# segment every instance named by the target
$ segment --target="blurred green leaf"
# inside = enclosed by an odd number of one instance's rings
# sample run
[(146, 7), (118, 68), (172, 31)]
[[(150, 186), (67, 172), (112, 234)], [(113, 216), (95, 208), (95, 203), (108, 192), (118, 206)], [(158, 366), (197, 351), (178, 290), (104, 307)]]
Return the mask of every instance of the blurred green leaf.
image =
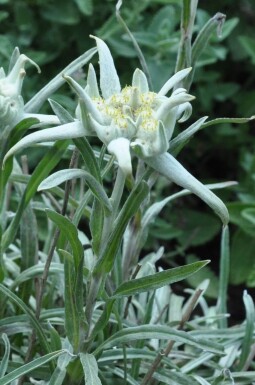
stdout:
[(61, 6), (57, 3), (52, 2), (54, 3), (49, 2), (45, 4), (41, 11), (41, 13), (42, 17), (46, 19), (55, 23), (70, 25), (75, 25), (79, 22), (80, 18), (79, 12), (73, 3), (69, 1), (62, 1)]
[(74, 0), (78, 7), (81, 12), (85, 15), (92, 15), (93, 11), (93, 0)]
[(230, 262), (230, 283), (236, 285), (241, 284), (246, 282), (247, 278), (255, 268), (254, 257), (255, 239), (251, 237), (247, 234), (238, 229), (232, 238), (232, 242), (230, 252), (231, 257)]
[(252, 237), (254, 236), (255, 227), (253, 223), (242, 214), (247, 210), (249, 210), (248, 212), (255, 209), (255, 204), (250, 203), (236, 202), (232, 202), (227, 204), (230, 216), (230, 221), (242, 229), (242, 231), (243, 231), (248, 234)]
[(253, 37), (247, 36), (239, 36), (238, 39), (243, 47), (247, 54), (250, 58), (252, 62), (252, 64), (255, 64), (255, 42)]

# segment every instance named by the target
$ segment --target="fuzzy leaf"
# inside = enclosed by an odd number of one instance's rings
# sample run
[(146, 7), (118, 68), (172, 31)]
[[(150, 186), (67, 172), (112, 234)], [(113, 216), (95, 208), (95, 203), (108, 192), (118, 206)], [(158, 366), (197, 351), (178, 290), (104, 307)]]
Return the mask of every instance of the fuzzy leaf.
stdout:
[(150, 290), (155, 290), (159, 288), (182, 280), (195, 273), (203, 267), (209, 263), (209, 261), (200, 261), (191, 264), (174, 268), (159, 272), (155, 274), (149, 275), (145, 277), (135, 279), (122, 283), (116, 290), (111, 298), (112, 299), (127, 296), (131, 296), (135, 294), (140, 293), (146, 292)]
[(74, 169), (69, 169), (61, 170), (51, 175), (42, 182), (38, 187), (38, 191), (40, 191), (53, 188), (66, 181), (77, 178), (84, 178), (91, 190), (94, 195), (103, 206), (108, 213), (112, 211), (112, 206), (102, 186), (92, 175), (85, 171), (80, 169), (76, 169), (72, 168)]
[(83, 126), (79, 121), (74, 121), (76, 122), (69, 123), (59, 126), (45, 129), (37, 131), (24, 137), (18, 142), (9, 150), (5, 156), (3, 163), (11, 156), (15, 154), (18, 151), (20, 151), (34, 144), (41, 142), (48, 141), (52, 141), (75, 138), (85, 136), (86, 134), (85, 128)]
[(114, 63), (112, 56), (108, 47), (104, 42), (104, 41), (94, 36), (90, 36), (96, 40), (99, 55), (100, 71), (100, 87), (102, 92), (102, 96), (106, 99), (110, 97), (114, 94), (118, 94), (121, 90), (119, 79)]
[(117, 332), (110, 337), (101, 344), (94, 352), (95, 355), (99, 354), (100, 352), (113, 346), (134, 341), (146, 339), (159, 339), (172, 340), (187, 344), (203, 350), (214, 352), (218, 354), (224, 354), (224, 347), (218, 343), (208, 340), (201, 339), (192, 337), (189, 333), (183, 331), (177, 330), (168, 326), (156, 325), (143, 325), (139, 326), (125, 328)]
[(80, 359), (83, 369), (85, 377), (85, 385), (102, 385), (101, 381), (98, 376), (98, 366), (95, 358), (93, 354), (84, 353), (80, 353)]
[(2, 240), (2, 249), (5, 250), (13, 240), (17, 231), (22, 214), (27, 205), (35, 194), (37, 190), (38, 186), (41, 182), (50, 172), (58, 163), (62, 157), (65, 150), (66, 150), (68, 143), (65, 141), (60, 143), (57, 143), (51, 148), (40, 162), (34, 171), (28, 183), (20, 202), (14, 218), (9, 226), (3, 235)]
[(40, 367), (48, 362), (53, 360), (60, 356), (62, 354), (66, 353), (66, 350), (62, 350), (50, 353), (44, 356), (38, 358), (14, 370), (6, 375), (2, 378), (0, 380), (0, 385), (6, 385), (10, 383), (20, 377), (27, 374), (35, 369)]
[(0, 365), (0, 379), (3, 377), (8, 367), (8, 364), (10, 352), (10, 343), (8, 337), (4, 332), (1, 337), (4, 342), (5, 348), (4, 354), (1, 360)]
[(229, 218), (228, 210), (222, 201), (211, 191), (186, 170), (170, 153), (165, 153), (154, 158), (146, 158), (145, 161), (148, 165), (170, 180), (174, 182), (180, 186), (187, 189), (195, 194), (203, 200), (207, 204), (212, 208), (221, 219), (224, 225), (228, 224)]
[[(50, 352), (50, 348), (45, 334), (43, 329), (41, 325), (33, 313), (30, 309), (17, 295), (13, 293), (7, 288), (1, 284), (0, 285), (0, 291), (3, 295), (7, 297), (19, 307), (29, 318), (31, 322), (37, 333), (40, 343), (46, 353)], [(2, 381), (0, 378), (0, 385), (2, 385), (1, 381)]]
[(83, 259), (84, 252), (83, 247), (80, 240), (79, 240), (77, 228), (75, 226), (69, 219), (58, 213), (52, 210), (48, 209), (45, 209), (46, 213), (49, 218), (55, 223), (64, 234), (66, 238), (69, 242), (73, 252), (75, 267), (76, 272), (78, 268), (80, 263), (80, 260)]
[(109, 272), (111, 270), (122, 239), (125, 230), (128, 222), (137, 211), (145, 198), (148, 194), (149, 190), (148, 186), (146, 182), (142, 181), (133, 189), (124, 205), (117, 218), (113, 230), (97, 263), (94, 270), (94, 274)]

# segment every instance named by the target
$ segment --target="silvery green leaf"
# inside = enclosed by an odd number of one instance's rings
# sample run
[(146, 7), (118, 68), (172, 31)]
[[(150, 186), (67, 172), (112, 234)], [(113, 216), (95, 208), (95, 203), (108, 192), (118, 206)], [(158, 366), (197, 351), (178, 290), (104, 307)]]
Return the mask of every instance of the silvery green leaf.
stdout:
[(205, 385), (213, 385), (207, 381), (203, 378), (197, 375), (193, 375), (193, 377), (200, 383), (198, 384)]
[(201, 118), (194, 123), (185, 130), (182, 132), (172, 140), (170, 142), (170, 152), (172, 153), (179, 149), (180, 148), (182, 148), (186, 143), (202, 126), (208, 117), (206, 116)]
[(31, 372), (32, 371), (53, 360), (60, 356), (62, 354), (66, 353), (66, 350), (62, 349), (62, 350), (49, 353), (45, 355), (35, 359), (26, 364), (22, 365), (10, 372), (0, 379), (0, 385), (6, 385), (10, 383), (16, 379)]
[(158, 93), (158, 95), (162, 95), (163, 96), (167, 94), (170, 89), (171, 89), (183, 79), (189, 74), (192, 69), (191, 67), (184, 69), (174, 74), (163, 86)]
[(66, 374), (66, 368), (72, 358), (72, 355), (68, 352), (66, 352), (58, 357), (57, 364), (57, 366), (54, 371), (48, 383), (48, 385), (61, 385), (63, 382), (65, 378)]
[(110, 142), (107, 148), (110, 153), (116, 156), (118, 163), (119, 166), (122, 170), (125, 175), (128, 175), (132, 173), (132, 167), (130, 151), (130, 142), (128, 139), (120, 137), (120, 138), (115, 139)]
[(88, 93), (90, 97), (94, 97), (99, 98), (100, 96), (97, 81), (95, 70), (92, 64), (90, 62), (89, 66), (87, 78), (87, 81)]
[(68, 83), (74, 90), (77, 94), (79, 98), (83, 101), (86, 106), (87, 110), (87, 113), (90, 113), (93, 117), (95, 119), (102, 124), (103, 120), (99, 111), (97, 110), (96, 105), (89, 96), (86, 92), (75, 80), (68, 76), (64, 76), (64, 78)]
[(219, 198), (211, 191), (184, 168), (170, 153), (165, 153), (158, 156), (145, 159), (146, 163), (171, 181), (182, 187), (187, 189), (195, 194), (203, 200), (207, 204), (212, 208), (221, 219), (225, 226), (229, 221), (229, 216), (228, 211), (225, 205), (220, 198)]
[(224, 348), (223, 344), (220, 344), (211, 340), (198, 338), (194, 338), (191, 334), (184, 331), (178, 330), (165, 325), (154, 325), (146, 324), (146, 325), (127, 327), (120, 330), (113, 334), (102, 342), (95, 350), (94, 353), (96, 355), (109, 348), (121, 344), (125, 343), (129, 344), (132, 340), (133, 341), (158, 338), (156, 339), (164, 339), (169, 341), (171, 339), (175, 341), (193, 346), (199, 349), (220, 354), (224, 354)]
[(153, 375), (153, 377), (161, 383), (165, 385), (177, 385), (175, 384), (182, 385), (197, 385), (197, 384), (193, 379), (193, 378), (184, 373), (171, 371), (172, 372), (167, 372), (167, 375), (163, 375), (156, 372)]
[(70, 123), (59, 126), (41, 130), (28, 135), (23, 138), (18, 142), (9, 150), (5, 156), (4, 161), (8, 158), (16, 153), (16, 152), (28, 147), (31, 145), (41, 142), (76, 138), (84, 136), (87, 134), (86, 130), (83, 126), (78, 120), (74, 122)]
[(56, 115), (55, 117), (57, 117), (60, 124), (63, 124), (70, 123), (74, 121), (74, 119), (70, 113), (62, 106), (57, 102), (55, 100), (49, 99), (48, 98), (48, 102), (49, 102), (52, 109)]
[(78, 169), (66, 169), (58, 171), (48, 177), (44, 180), (42, 182), (38, 187), (38, 191), (46, 190), (57, 186), (62, 183), (72, 179), (80, 178), (84, 178), (93, 193), (107, 211), (107, 212), (111, 212), (112, 206), (103, 187), (91, 174), (84, 170)]
[(10, 351), (10, 343), (8, 337), (4, 332), (1, 337), (4, 342), (5, 348), (4, 354), (2, 357), (0, 364), (0, 378), (2, 378), (4, 376), (8, 366)]
[(144, 73), (144, 72), (137, 68), (134, 72), (132, 81), (132, 85), (133, 87), (137, 87), (141, 93), (145, 93), (149, 92), (149, 88), (147, 79), (145, 74)]
[(37, 127), (39, 127), (47, 125), (56, 125), (60, 124), (60, 121), (58, 117), (54, 115), (36, 114), (32, 114), (24, 113), (23, 118), (34, 118), (39, 120), (38, 123), (34, 124), (32, 127), (32, 128)]
[(101, 39), (91, 35), (96, 41), (99, 55), (100, 73), (100, 86), (103, 98), (107, 99), (114, 94), (120, 93), (121, 89), (119, 78), (116, 70), (112, 56), (108, 47)]
[(85, 377), (85, 385), (102, 385), (100, 378), (98, 376), (98, 366), (95, 358), (93, 354), (84, 353), (80, 353), (80, 359), (83, 369)]

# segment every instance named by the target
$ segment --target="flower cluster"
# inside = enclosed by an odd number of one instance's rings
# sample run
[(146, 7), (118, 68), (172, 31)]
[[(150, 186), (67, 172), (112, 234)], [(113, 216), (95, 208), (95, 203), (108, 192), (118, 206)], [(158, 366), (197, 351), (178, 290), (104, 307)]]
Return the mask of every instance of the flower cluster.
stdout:
[(18, 49), (15, 49), (11, 60), (11, 67), (9, 71), (8, 75), (6, 75), (4, 70), (1, 66), (0, 71), (0, 126), (3, 130), (7, 125), (11, 128), (21, 120), (24, 116), (24, 104), (23, 99), (21, 95), (21, 91), (24, 78), (26, 73), (24, 68), (27, 61), (37, 67), (38, 72), (40, 72), (40, 69), (36, 63), (23, 54), (20, 55)]
[[(169, 91), (188, 75), (190, 68), (180, 71), (168, 80), (158, 93), (150, 92), (145, 74), (140, 69), (136, 69), (133, 75), (132, 85), (121, 88), (118, 76), (108, 46), (100, 39), (95, 37), (98, 47), (100, 63), (104, 61), (104, 67), (100, 65), (100, 81), (101, 95), (97, 82), (95, 71), (90, 63), (86, 87), (83, 91), (77, 82), (67, 76), (66, 79), (75, 90), (81, 101), (76, 113), (77, 117), (82, 120), (84, 126), (92, 133), (94, 132), (107, 147), (109, 152), (115, 155), (120, 166), (126, 174), (130, 174), (132, 170), (130, 149), (146, 158), (167, 152), (176, 121), (184, 121), (190, 116), (192, 109), (189, 102), (195, 97), (186, 93), (185, 89), (177, 88), (170, 97), (165, 96)], [(109, 77), (105, 73), (105, 68), (109, 73)], [(83, 107), (83, 113), (80, 112)]]

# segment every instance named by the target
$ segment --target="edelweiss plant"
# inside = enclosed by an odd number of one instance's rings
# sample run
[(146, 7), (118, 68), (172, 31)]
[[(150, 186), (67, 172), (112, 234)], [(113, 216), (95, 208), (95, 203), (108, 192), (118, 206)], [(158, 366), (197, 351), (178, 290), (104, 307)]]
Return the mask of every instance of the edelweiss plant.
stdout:
[[(88, 74), (87, 85), (84, 90), (71, 77), (63, 76), (76, 92), (79, 98), (79, 104), (76, 111), (76, 121), (36, 132), (25, 137), (9, 150), (5, 159), (27, 146), (40, 142), (49, 141), (95, 135), (107, 146), (109, 152), (115, 155), (119, 166), (126, 176), (132, 173), (131, 153), (135, 154), (151, 167), (172, 181), (196, 194), (210, 206), (220, 217), (225, 226), (228, 222), (228, 212), (222, 201), (211, 191), (188, 172), (171, 154), (167, 152), (177, 119), (183, 123), (190, 115), (192, 110), (190, 102), (194, 97), (190, 95), (182, 88), (176, 88), (169, 98), (165, 95), (189, 74), (190, 68), (179, 71), (167, 81), (158, 93), (149, 91), (147, 80), (143, 72), (137, 68), (133, 76), (132, 85), (121, 89), (119, 80), (110, 51), (105, 43), (100, 38), (96, 38), (100, 67), (100, 80), (101, 96), (98, 88), (94, 67), (90, 65)], [(189, 135), (200, 128), (206, 117), (195, 124), (190, 131)]]
[[(238, 328), (229, 328), (227, 318), (227, 288), (229, 265), (228, 211), (225, 205), (211, 190), (231, 186), (233, 182), (205, 185), (188, 172), (176, 158), (179, 152), (197, 131), (218, 122), (246, 122), (251, 119), (223, 119), (206, 122), (207, 117), (202, 117), (176, 136), (174, 131), (177, 124), (186, 122), (192, 114), (192, 96), (187, 92), (197, 59), (216, 26), (221, 26), (226, 16), (217, 13), (204, 27), (191, 47), (191, 33), (195, 17), (197, 2), (183, 0), (181, 38), (176, 73), (156, 92), (149, 88), (145, 70), (136, 69), (128, 85), (121, 85), (110, 50), (104, 41), (95, 36), (96, 47), (86, 52), (63, 70), (30, 100), (25, 105), (21, 94), (25, 63), (36, 64), (16, 49), (12, 57), (8, 74), (0, 71), (0, 170), (0, 352), (0, 385), (20, 385), (29, 383), (36, 385), (127, 385), (177, 384), (196, 385), (233, 384), (236, 377), (241, 385), (250, 385), (255, 375), (246, 369), (251, 366), (255, 311), (252, 299), (246, 291), (243, 298), (247, 320)], [(175, 294), (169, 285), (189, 278), (203, 268), (207, 279), (207, 259), (179, 266), (179, 248), (177, 267), (164, 269), (160, 259), (172, 251), (156, 246), (151, 247), (147, 243), (149, 226), (166, 205), (178, 198), (191, 193), (195, 194), (214, 210), (223, 223), (220, 256), (220, 269), (217, 305), (211, 308), (202, 296), (210, 282), (196, 277), (196, 290), (189, 289), (184, 296)], [(60, 86), (67, 82), (78, 99), (74, 116), (56, 101), (49, 99)], [(23, 156), (19, 162), (14, 155), (26, 148), (40, 143), (47, 151), (29, 176), (30, 159)], [(156, 196), (154, 186), (160, 174), (184, 189), (162, 199)], [(74, 72), (88, 62), (97, 51), (99, 58), (99, 83), (93, 65), (89, 64), (85, 89), (75, 79)], [(54, 115), (37, 113), (48, 99)], [(69, 168), (63, 168), (63, 156), (67, 157), (72, 153)], [(193, 309), (200, 304), (200, 314), (190, 319)], [(116, 6), (118, 19), (123, 24), (119, 13), (121, 0)], [(26, 129), (34, 128), (34, 133), (25, 135)], [(124, 22), (125, 30), (133, 38)]]

